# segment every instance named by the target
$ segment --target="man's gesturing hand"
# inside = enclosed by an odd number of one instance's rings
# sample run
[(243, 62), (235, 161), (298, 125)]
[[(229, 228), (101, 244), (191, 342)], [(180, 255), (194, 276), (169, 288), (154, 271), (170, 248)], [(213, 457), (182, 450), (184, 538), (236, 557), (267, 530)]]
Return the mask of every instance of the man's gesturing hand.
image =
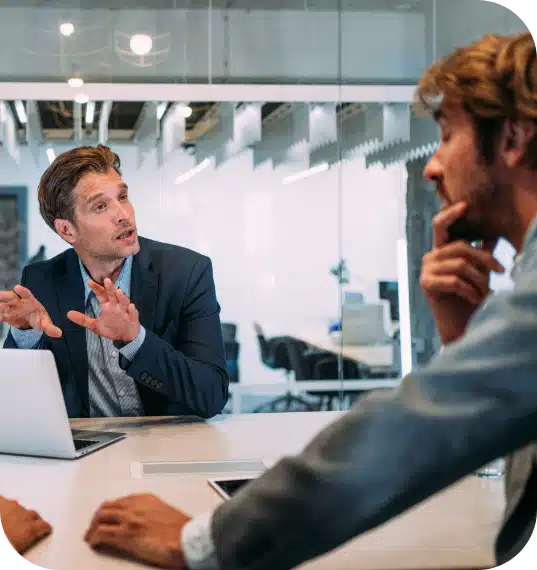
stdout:
[(71, 321), (78, 325), (86, 328), (101, 336), (116, 341), (128, 343), (135, 339), (140, 331), (139, 313), (136, 308), (121, 289), (116, 288), (110, 279), (104, 279), (104, 287), (93, 281), (89, 281), (89, 285), (94, 292), (100, 305), (100, 313), (98, 318), (91, 318), (77, 311), (71, 311), (66, 315)]
[(50, 316), (43, 306), (34, 296), (30, 290), (20, 285), (16, 285), (13, 291), (0, 291), (0, 322), (5, 322), (11, 326), (21, 329), (32, 329), (43, 332), (48, 336), (54, 338), (58, 338), (62, 336), (62, 331), (52, 323)]

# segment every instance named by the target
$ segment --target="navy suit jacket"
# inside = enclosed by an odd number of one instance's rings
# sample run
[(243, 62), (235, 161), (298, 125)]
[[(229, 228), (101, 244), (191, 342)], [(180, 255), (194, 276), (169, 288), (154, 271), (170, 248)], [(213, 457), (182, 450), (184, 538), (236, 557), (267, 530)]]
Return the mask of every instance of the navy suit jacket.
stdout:
[[(145, 341), (131, 363), (122, 357), (120, 364), (136, 382), (146, 415), (194, 415), (206, 418), (216, 415), (223, 409), (228, 398), (228, 379), (219, 314), (220, 310), (216, 297), (210, 259), (189, 249), (140, 238), (140, 251), (133, 259), (131, 290), (131, 300), (138, 309), (141, 323), (147, 331)], [(87, 417), (89, 408), (88, 375), (88, 360), (85, 329), (69, 321), (66, 315), (69, 310), (84, 312), (84, 286), (76, 253), (71, 248), (52, 259), (24, 267), (21, 281), (45, 307), (54, 323), (64, 331), (61, 339), (53, 339), (43, 336), (38, 348), (51, 350), (55, 357), (69, 417)], [(18, 348), (10, 333), (4, 344), (4, 348)]]

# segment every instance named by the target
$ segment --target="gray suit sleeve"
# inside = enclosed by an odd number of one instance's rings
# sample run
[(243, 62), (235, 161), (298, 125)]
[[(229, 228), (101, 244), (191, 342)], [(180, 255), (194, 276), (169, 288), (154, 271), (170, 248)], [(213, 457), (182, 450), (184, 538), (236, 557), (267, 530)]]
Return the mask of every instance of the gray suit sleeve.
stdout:
[(515, 291), (495, 295), (478, 311), (461, 340), (446, 347), (428, 366), (409, 375), (395, 391), (374, 394), (362, 400), (339, 420), (320, 433), (299, 456), (285, 458), (272, 469), (217, 509), (213, 518), (212, 531), (220, 566), (228, 570), (284, 570), (328, 551), (397, 515), (493, 459), (511, 452), (537, 439), (537, 311), (536, 272), (531, 272)]

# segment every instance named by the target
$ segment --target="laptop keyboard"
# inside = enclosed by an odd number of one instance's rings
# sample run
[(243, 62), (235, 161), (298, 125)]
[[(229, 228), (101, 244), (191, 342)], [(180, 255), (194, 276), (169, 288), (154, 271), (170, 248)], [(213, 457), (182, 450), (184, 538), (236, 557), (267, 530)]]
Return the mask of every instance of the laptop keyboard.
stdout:
[(78, 451), (92, 445), (99, 443), (98, 441), (87, 440), (83, 440), (75, 439), (74, 442), (75, 446), (75, 450)]

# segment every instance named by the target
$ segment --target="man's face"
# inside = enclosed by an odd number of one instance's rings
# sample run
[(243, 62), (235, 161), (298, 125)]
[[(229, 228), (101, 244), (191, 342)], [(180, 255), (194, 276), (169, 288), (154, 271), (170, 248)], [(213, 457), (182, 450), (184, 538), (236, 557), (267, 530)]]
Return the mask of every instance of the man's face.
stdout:
[(74, 190), (75, 206), (75, 224), (73, 228), (74, 237), (71, 244), (79, 254), (86, 254), (104, 261), (116, 261), (138, 253), (139, 245), (134, 213), (134, 209), (128, 197), (128, 187), (114, 170), (110, 169), (105, 173), (90, 173), (82, 177)]
[(509, 185), (502, 181), (504, 177), (496, 162), (490, 165), (486, 163), (480, 152), (475, 127), (469, 115), (463, 111), (461, 107), (444, 105), (437, 114), (437, 119), (441, 132), (441, 144), (425, 168), (424, 176), (436, 184), (438, 194), (446, 207), (464, 200), (468, 205), (465, 217), (474, 235), (479, 235), (483, 240), (492, 241), (504, 236), (513, 212), (513, 193)]

